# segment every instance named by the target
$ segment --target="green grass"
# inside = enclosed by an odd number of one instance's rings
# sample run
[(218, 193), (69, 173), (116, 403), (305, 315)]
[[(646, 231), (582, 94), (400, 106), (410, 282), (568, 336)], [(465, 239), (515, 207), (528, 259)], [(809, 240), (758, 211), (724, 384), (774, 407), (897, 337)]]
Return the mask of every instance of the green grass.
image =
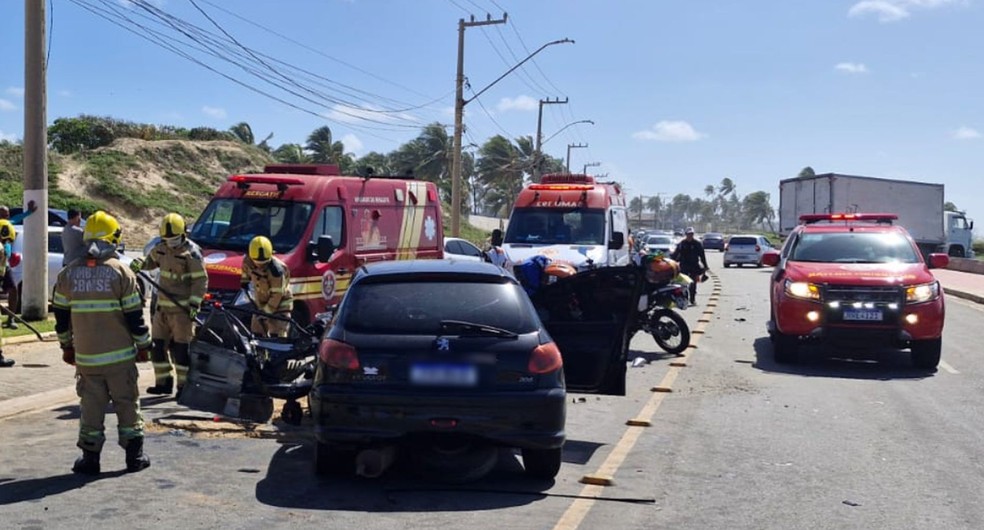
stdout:
[[(31, 326), (35, 328), (38, 332), (43, 333), (54, 331), (55, 323), (54, 318), (50, 318), (43, 321), (27, 321)], [(33, 335), (34, 332), (29, 329), (22, 323), (18, 323), (18, 329), (13, 330), (4, 328), (2, 331), (4, 337), (7, 338), (28, 335)]]

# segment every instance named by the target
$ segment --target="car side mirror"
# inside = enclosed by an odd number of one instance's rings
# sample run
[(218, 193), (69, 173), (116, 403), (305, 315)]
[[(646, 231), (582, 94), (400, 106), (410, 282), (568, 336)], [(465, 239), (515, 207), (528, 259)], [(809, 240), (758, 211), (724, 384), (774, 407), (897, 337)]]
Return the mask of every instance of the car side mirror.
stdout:
[(327, 235), (320, 235), (317, 241), (316, 257), (319, 262), (323, 263), (328, 262), (331, 256), (335, 252), (336, 247), (331, 236)]
[(939, 268), (945, 268), (948, 266), (950, 259), (947, 254), (939, 253), (933, 253), (929, 255), (929, 261), (928, 265), (930, 269)]
[(974, 227), (974, 221), (970, 221), (969, 223), (969, 227), (972, 231)]
[(779, 253), (774, 251), (768, 251), (762, 255), (762, 263), (767, 266), (773, 267), (779, 264), (781, 257)]
[(617, 250), (622, 248), (625, 244), (625, 238), (624, 233), (620, 232), (613, 232), (610, 240), (608, 246), (609, 249), (613, 250)]

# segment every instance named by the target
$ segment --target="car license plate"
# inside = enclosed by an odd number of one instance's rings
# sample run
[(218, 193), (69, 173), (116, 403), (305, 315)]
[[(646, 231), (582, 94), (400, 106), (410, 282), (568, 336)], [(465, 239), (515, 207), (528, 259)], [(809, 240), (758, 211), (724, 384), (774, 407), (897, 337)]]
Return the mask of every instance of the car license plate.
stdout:
[(477, 386), (478, 376), (476, 366), (467, 364), (429, 363), (416, 363), (411, 366), (410, 373), (410, 383), (417, 385), (463, 387)]
[(881, 321), (883, 318), (883, 313), (879, 310), (861, 310), (845, 309), (843, 316), (843, 320), (848, 321)]

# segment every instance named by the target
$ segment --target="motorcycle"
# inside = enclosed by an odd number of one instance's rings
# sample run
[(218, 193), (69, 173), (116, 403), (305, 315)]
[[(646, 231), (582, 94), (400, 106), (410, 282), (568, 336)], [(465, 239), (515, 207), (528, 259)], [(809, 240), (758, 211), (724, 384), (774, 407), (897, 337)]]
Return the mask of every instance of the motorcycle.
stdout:
[(668, 353), (678, 355), (685, 351), (690, 343), (690, 330), (686, 322), (676, 309), (683, 310), (689, 306), (688, 299), (687, 286), (681, 283), (673, 282), (663, 285), (652, 285), (651, 289), (640, 297), (638, 316), (630, 328), (630, 337), (639, 331), (649, 333), (660, 347)]

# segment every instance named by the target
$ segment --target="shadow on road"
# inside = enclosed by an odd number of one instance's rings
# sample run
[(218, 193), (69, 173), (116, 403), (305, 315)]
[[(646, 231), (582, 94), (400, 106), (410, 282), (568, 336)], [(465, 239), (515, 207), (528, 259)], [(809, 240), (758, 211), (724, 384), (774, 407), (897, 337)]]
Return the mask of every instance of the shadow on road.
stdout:
[(829, 377), (833, 378), (879, 380), (908, 379), (921, 379), (933, 376), (935, 372), (912, 367), (908, 352), (888, 348), (874, 349), (840, 349), (831, 346), (813, 345), (800, 345), (797, 363), (779, 364), (775, 362), (771, 341), (767, 336), (755, 339), (754, 346), (756, 361), (752, 366), (762, 371), (810, 377)]
[(526, 505), (551, 495), (547, 492), (555, 482), (527, 478), (517, 457), (509, 451), (501, 451), (495, 469), (484, 478), (474, 483), (458, 485), (425, 480), (416, 476), (405, 466), (398, 463), (379, 479), (366, 479), (358, 477), (317, 477), (313, 471), (313, 444), (291, 442), (283, 445), (275, 454), (267, 469), (269, 473), (256, 485), (256, 498), (260, 503), (281, 508), (370, 512), (447, 512), (492, 510)]
[(117, 477), (126, 474), (125, 470), (116, 471), (103, 473), (97, 476), (85, 476), (71, 473), (43, 478), (20, 480), (5, 478), (0, 480), (0, 505), (5, 505), (40, 499), (64, 493), (72, 490), (79, 489), (92, 482)]

